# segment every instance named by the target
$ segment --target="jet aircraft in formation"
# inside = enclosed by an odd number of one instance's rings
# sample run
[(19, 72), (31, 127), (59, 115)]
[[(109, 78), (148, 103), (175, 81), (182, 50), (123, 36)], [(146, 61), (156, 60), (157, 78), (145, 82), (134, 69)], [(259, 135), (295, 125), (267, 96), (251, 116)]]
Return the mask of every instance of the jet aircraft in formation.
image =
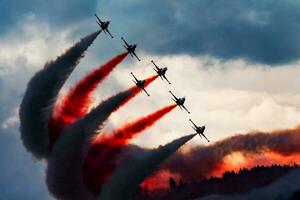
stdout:
[[(166, 75), (166, 71), (169, 69), (166, 67), (158, 67), (152, 59), (151, 61), (154, 66), (153, 70), (154, 69), (157, 74), (159, 75), (162, 80), (166, 80), (167, 84), (171, 84), (171, 82), (167, 79)], [(121, 38), (125, 45), (123, 45), (124, 47), (131, 56), (132, 57), (136, 57), (138, 61), (141, 61), (139, 57), (137, 56), (135, 52), (137, 45), (138, 44), (128, 44), (125, 39), (122, 36)], [(110, 21), (102, 21), (95, 13), (95, 17), (97, 18), (97, 23), (101, 29), (105, 34), (109, 34), (111, 38), (114, 38), (108, 29), (108, 27), (110, 23)], [(185, 101), (185, 97), (179, 98), (174, 95), (171, 91), (169, 91), (173, 98), (171, 99), (181, 108), (179, 109), (184, 109), (190, 115), (190, 111), (184, 106)], [(141, 80), (137, 79), (133, 73), (131, 71), (131, 75), (132, 75), (134, 79), (133, 81), (135, 84), (139, 89), (144, 91), (147, 95), (147, 97), (151, 95), (145, 90), (145, 86), (146, 80)], [(205, 128), (205, 126), (197, 126), (190, 118), (189, 120), (193, 125), (192, 127), (200, 137), (200, 138), (204, 137), (208, 142), (210, 142), (204, 134)]]

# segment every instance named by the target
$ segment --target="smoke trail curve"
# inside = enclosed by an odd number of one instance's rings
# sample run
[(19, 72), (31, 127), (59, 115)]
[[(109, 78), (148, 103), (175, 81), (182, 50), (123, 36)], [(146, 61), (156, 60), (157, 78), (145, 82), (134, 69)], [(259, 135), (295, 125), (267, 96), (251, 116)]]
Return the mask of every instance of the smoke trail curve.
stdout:
[(68, 93), (63, 97), (61, 102), (56, 105), (49, 121), (49, 139), (50, 147), (52, 146), (63, 129), (67, 125), (72, 123), (76, 120), (82, 117), (87, 113), (92, 102), (92, 94), (96, 88), (116, 67), (128, 54), (128, 52), (126, 52), (116, 56), (103, 65), (89, 73), (77, 83), (74, 87), (70, 89)]
[(87, 49), (93, 42), (100, 32), (98, 31), (85, 37), (69, 49), (55, 60), (45, 64), (44, 68), (35, 74), (29, 82), (23, 99), (20, 106), (19, 119), (20, 117), (20, 124), (21, 138), (26, 149), (39, 159), (47, 157), (48, 151), (48, 121), (53, 108), (53, 104), (55, 101), (59, 92), (66, 80), (77, 65)]
[(197, 134), (191, 134), (193, 135), (184, 136), (156, 149), (152, 150), (145, 155), (141, 158), (129, 161), (128, 160), (123, 164), (119, 165), (109, 181), (104, 184), (102, 192), (100, 196), (100, 200), (128, 200), (133, 199), (133, 197), (138, 188), (140, 183), (146, 178), (159, 168), (162, 163), (179, 148), (194, 137)]
[(110, 134), (99, 134), (92, 142), (87, 154), (84, 165), (83, 169), (83, 173), (84, 179), (88, 187), (95, 193), (99, 193), (103, 184), (111, 175), (115, 169), (120, 156), (121, 151), (123, 146), (127, 144), (134, 137), (139, 133), (146, 129), (151, 127), (156, 122), (176, 107), (176, 105), (169, 105), (137, 120), (133, 122), (128, 123), (119, 129)]
[(46, 180), (49, 191), (56, 197), (60, 199), (91, 199), (95, 198), (95, 195), (91, 193), (85, 185), (82, 178), (82, 168), (86, 154), (87, 149), (89, 146), (89, 142), (95, 135), (100, 126), (105, 122), (111, 113), (115, 111), (116, 108), (132, 94), (134, 90), (127, 90), (108, 99), (100, 104), (83, 118), (71, 125), (66, 127), (63, 133), (54, 146), (52, 151), (48, 159), (47, 174), (47, 178)]
[(177, 105), (170, 105), (162, 108), (154, 112), (135, 121), (127, 123), (122, 127), (110, 134), (102, 134), (95, 138), (93, 142), (94, 145), (97, 145), (97, 143), (108, 143), (112, 146), (122, 146), (128, 144), (128, 141), (132, 139), (136, 134), (141, 132), (146, 129), (151, 127), (156, 122), (168, 113), (174, 109)]

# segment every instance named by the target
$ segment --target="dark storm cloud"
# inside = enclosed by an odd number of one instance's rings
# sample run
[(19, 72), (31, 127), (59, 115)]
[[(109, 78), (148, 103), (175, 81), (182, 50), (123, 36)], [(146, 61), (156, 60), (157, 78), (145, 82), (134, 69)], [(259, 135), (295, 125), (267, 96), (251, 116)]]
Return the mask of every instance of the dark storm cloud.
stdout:
[(9, 27), (17, 22), (22, 23), (26, 14), (31, 13), (36, 15), (38, 19), (47, 21), (51, 24), (57, 26), (65, 26), (79, 21), (88, 17), (92, 16), (95, 11), (97, 3), (97, 0), (91, 0), (87, 1), (81, 0), (55, 0), (51, 1), (31, 0), (22, 1), (18, 0), (0, 0), (0, 27), (1, 25), (0, 33), (6, 31)]
[(291, 62), (299, 59), (300, 53), (299, 39), (300, 11), (300, 2), (292, 0), (281, 1), (271, 0), (262, 1), (258, 0), (240, 1), (236, 0), (228, 1), (213, 0), (163, 1), (158, 0), (148, 1), (113, 1), (103, 0), (100, 4), (100, 10), (104, 16), (112, 19), (112, 31), (125, 36), (130, 40), (140, 44), (140, 49), (143, 48), (147, 51), (162, 54), (170, 54), (187, 53), (193, 55), (211, 55), (225, 60), (229, 59), (242, 58), (251, 62), (258, 62), (266, 64), (281, 64)]

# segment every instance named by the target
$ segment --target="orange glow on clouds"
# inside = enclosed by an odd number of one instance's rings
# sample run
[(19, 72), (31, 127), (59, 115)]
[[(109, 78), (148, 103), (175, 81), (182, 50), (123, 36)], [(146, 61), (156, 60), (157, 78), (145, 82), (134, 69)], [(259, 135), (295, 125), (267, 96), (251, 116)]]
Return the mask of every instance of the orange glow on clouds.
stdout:
[(283, 155), (270, 151), (265, 151), (260, 154), (248, 154), (241, 152), (234, 152), (224, 157), (222, 165), (217, 169), (212, 172), (212, 173), (207, 176), (210, 177), (222, 177), (223, 173), (227, 171), (233, 171), (237, 173), (241, 169), (250, 169), (257, 166), (287, 165), (289, 165), (300, 164), (300, 154)]

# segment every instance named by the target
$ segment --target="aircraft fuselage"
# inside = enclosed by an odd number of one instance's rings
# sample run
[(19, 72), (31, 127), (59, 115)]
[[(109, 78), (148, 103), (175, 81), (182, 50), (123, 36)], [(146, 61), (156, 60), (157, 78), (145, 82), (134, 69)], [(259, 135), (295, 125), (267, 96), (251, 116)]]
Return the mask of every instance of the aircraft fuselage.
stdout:
[(167, 70), (166, 66), (165, 68), (161, 68), (156, 72), (161, 76), (165, 75), (165, 74)]
[(127, 47), (126, 48), (129, 53), (131, 53), (135, 52), (136, 46), (137, 45), (130, 45)]
[(101, 25), (102, 30), (103, 29), (107, 29), (109, 25), (110, 22), (106, 21), (108, 22), (102, 22)]
[(179, 106), (182, 106), (184, 104), (185, 100), (184, 96), (183, 98), (179, 98), (176, 100), (176, 104)]
[(136, 82), (136, 84), (139, 88), (143, 88), (145, 84), (146, 81), (144, 80), (138, 80), (140, 81)]
[(203, 133), (205, 129), (205, 127), (201, 126), (203, 127), (196, 127), (196, 129), (195, 129), (197, 133), (202, 134), (203, 134)]

